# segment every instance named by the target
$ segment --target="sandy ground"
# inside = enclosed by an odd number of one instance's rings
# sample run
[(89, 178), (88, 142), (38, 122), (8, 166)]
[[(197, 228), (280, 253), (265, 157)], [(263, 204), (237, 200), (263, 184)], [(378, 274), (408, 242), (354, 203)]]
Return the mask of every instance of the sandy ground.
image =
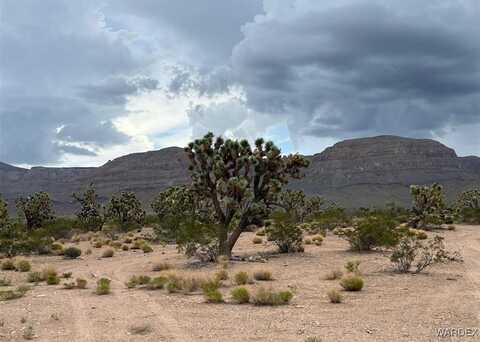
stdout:
[[(457, 226), (457, 230), (440, 232), (446, 239), (448, 248), (460, 250), (466, 262), (433, 266), (426, 274), (414, 275), (410, 274), (402, 275), (391, 272), (388, 260), (379, 253), (362, 254), (349, 252), (347, 243), (334, 236), (328, 236), (321, 247), (307, 245), (305, 253), (296, 255), (273, 255), (267, 263), (249, 262), (231, 262), (228, 270), (231, 275), (241, 270), (252, 272), (258, 269), (270, 269), (275, 279), (267, 285), (275, 289), (293, 288), (297, 293), (290, 305), (278, 307), (256, 307), (252, 305), (206, 304), (201, 294), (186, 295), (126, 288), (124, 282), (132, 275), (145, 274), (153, 276), (159, 273), (151, 271), (153, 263), (166, 261), (174, 265), (177, 272), (192, 275), (214, 274), (218, 266), (211, 265), (197, 269), (188, 268), (186, 259), (171, 246), (154, 246), (155, 252), (148, 254), (131, 251), (120, 251), (111, 259), (100, 259), (101, 249), (93, 249), (93, 254), (74, 260), (66, 260), (61, 257), (32, 257), (33, 270), (40, 270), (47, 265), (55, 266), (59, 272), (73, 272), (73, 278), (83, 276), (90, 282), (86, 290), (64, 290), (61, 285), (48, 287), (44, 283), (34, 287), (24, 298), (0, 303), (0, 341), (22, 341), (23, 330), (30, 324), (33, 328), (35, 341), (61, 342), (128, 341), (277, 341), (304, 341), (308, 336), (319, 337), (323, 341), (426, 341), (475, 340), (480, 338), (437, 338), (435, 328), (480, 328), (480, 226)], [(345, 299), (343, 304), (330, 304), (325, 293), (332, 288), (340, 288), (338, 281), (323, 280), (326, 271), (341, 268), (349, 259), (359, 259), (366, 284), (363, 291), (356, 293), (344, 293)], [(261, 251), (274, 251), (272, 245), (255, 245), (251, 242), (254, 233), (245, 233), (235, 251), (235, 255), (253, 255)], [(93, 293), (96, 280), (102, 276), (112, 279), (112, 295), (98, 296)], [(7, 276), (17, 285), (25, 283), (26, 273), (0, 271), (0, 277)], [(143, 324), (151, 325), (152, 331), (145, 335), (131, 334), (130, 327)], [(227, 280), (227, 287), (221, 288), (227, 300), (232, 286)], [(80, 242), (82, 250), (90, 247), (89, 242)], [(258, 283), (247, 286), (254, 290)]]

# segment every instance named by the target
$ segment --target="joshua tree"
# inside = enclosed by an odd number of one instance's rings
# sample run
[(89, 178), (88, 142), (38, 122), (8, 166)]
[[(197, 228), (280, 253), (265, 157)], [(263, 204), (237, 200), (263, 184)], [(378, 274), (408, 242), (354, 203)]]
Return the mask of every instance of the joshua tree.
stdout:
[(412, 185), (410, 188), (411, 194), (413, 198), (413, 208), (412, 210), (414, 215), (412, 218), (411, 223), (414, 227), (425, 228), (429, 223), (437, 224), (441, 223), (442, 217), (442, 212), (445, 207), (445, 203), (443, 191), (443, 187), (435, 182), (432, 186), (420, 186)]
[(302, 190), (292, 190), (288, 189), (280, 193), (278, 197), (278, 206), (280, 207), (292, 215), (294, 215), (297, 222), (302, 223), (310, 216), (314, 215), (321, 211), (322, 205), (324, 204), (324, 200), (319, 196), (307, 197)]
[(54, 213), (51, 207), (51, 202), (48, 193), (44, 192), (38, 192), (26, 198), (21, 198), (17, 199), (16, 204), (17, 210), (23, 214), (26, 220), (26, 226), (27, 230), (31, 230), (36, 229), (42, 227), (45, 222), (49, 221), (54, 219)]
[(104, 216), (102, 212), (102, 208), (98, 200), (98, 196), (92, 183), (86, 190), (83, 195), (74, 193), (72, 196), (81, 206), (80, 212), (77, 212), (77, 217), (82, 226), (88, 229), (97, 230), (101, 230), (105, 220)]
[(229, 256), (239, 236), (253, 220), (267, 217), (270, 205), (274, 203), (278, 194), (287, 183), (289, 177), (296, 178), (301, 178), (301, 169), (308, 166), (308, 160), (297, 154), (282, 157), (280, 149), (271, 142), (266, 142), (262, 139), (256, 140), (253, 150), (247, 140), (237, 141), (218, 137), (214, 140), (214, 134), (210, 133), (191, 143), (185, 149), (189, 158), (193, 190), (207, 198), (212, 203), (215, 220), (217, 224), (218, 254)]
[(145, 218), (145, 212), (142, 207), (141, 203), (133, 192), (121, 192), (120, 197), (112, 196), (112, 197), (107, 207), (107, 217), (115, 221), (119, 224), (121, 228), (126, 229), (130, 226), (134, 225), (139, 225), (143, 223)]
[(480, 189), (473, 189), (464, 192), (460, 195), (457, 201), (456, 206), (457, 213), (461, 216), (463, 222), (476, 224), (480, 222)]
[(7, 208), (7, 204), (0, 195), (0, 229), (1, 229), (6, 226), (9, 222), (9, 217)]

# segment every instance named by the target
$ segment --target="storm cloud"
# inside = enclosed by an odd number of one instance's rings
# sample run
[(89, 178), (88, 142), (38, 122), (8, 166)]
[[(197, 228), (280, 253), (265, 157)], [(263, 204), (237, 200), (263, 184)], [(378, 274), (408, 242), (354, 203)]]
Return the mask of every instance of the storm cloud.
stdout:
[(321, 151), (324, 143), (354, 137), (388, 134), (439, 139), (453, 147), (461, 154), (480, 154), (480, 39), (480, 4), (475, 0), (388, 1), (384, 0), (282, 0), (136, 1), (88, 1), (76, 2), (57, 0), (19, 2), (8, 0), (1, 2), (0, 41), (0, 72), (2, 79), (0, 99), (0, 161), (18, 164), (62, 163), (63, 155), (100, 157), (115, 147), (115, 151), (130, 150), (135, 146), (164, 147), (154, 139), (160, 136), (184, 137), (168, 143), (179, 145), (208, 131), (229, 136), (253, 138), (258, 135), (289, 142), (291, 149), (302, 152)]

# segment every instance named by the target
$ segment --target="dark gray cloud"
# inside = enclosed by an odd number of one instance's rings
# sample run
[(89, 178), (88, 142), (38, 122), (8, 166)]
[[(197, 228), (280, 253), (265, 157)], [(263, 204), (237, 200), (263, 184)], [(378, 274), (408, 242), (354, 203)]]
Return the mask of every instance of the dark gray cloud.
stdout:
[(289, 12), (272, 5), (266, 16), (259, 17), (244, 29), (245, 37), (234, 49), (232, 63), (236, 77), (245, 89), (249, 105), (257, 110), (275, 113), (286, 113), (291, 116), (290, 127), (295, 134), (338, 138), (383, 133), (420, 136), (441, 135), (447, 126), (480, 122), (480, 27), (478, 3), (471, 1), (435, 1), (423, 2), (355, 1), (334, 2), (293, 1)]
[[(140, 0), (70, 1), (62, 0), (26, 1), (3, 0), (0, 5), (0, 72), (2, 79), (0, 98), (0, 161), (20, 164), (55, 163), (65, 154), (93, 157), (103, 148), (130, 144), (135, 137), (120, 132), (115, 124), (117, 119), (129, 113), (129, 102), (147, 92), (162, 92), (162, 98), (182, 98), (181, 103), (191, 103), (184, 110), (194, 136), (210, 130), (220, 133), (251, 137), (265, 132), (270, 126), (287, 124), (291, 140), (324, 138), (329, 141), (368, 135), (385, 134), (440, 138), (462, 153), (480, 152), (480, 139), (472, 127), (480, 127), (480, 3), (476, 0), (401, 0), (218, 0), (198, 1)], [(147, 114), (157, 108), (150, 97), (145, 103)], [(175, 131), (148, 133), (152, 139), (158, 134), (175, 136)], [(141, 100), (131, 110), (142, 112)], [(159, 110), (158, 121), (170, 115)], [(152, 117), (143, 116), (149, 123)]]

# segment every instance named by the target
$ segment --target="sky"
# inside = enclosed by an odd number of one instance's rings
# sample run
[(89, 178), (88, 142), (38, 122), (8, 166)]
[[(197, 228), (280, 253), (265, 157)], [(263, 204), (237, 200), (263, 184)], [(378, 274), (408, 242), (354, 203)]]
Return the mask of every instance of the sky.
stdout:
[(210, 131), (226, 137), (253, 139), (261, 136), (274, 141), (285, 152), (316, 153), (343, 139), (388, 134), (419, 138), (433, 138), (455, 149), (460, 156), (480, 154), (480, 0), (321, 0), (134, 0), (0, 0), (0, 161), (23, 166), (96, 166), (122, 155), (173, 146), (182, 146)]

